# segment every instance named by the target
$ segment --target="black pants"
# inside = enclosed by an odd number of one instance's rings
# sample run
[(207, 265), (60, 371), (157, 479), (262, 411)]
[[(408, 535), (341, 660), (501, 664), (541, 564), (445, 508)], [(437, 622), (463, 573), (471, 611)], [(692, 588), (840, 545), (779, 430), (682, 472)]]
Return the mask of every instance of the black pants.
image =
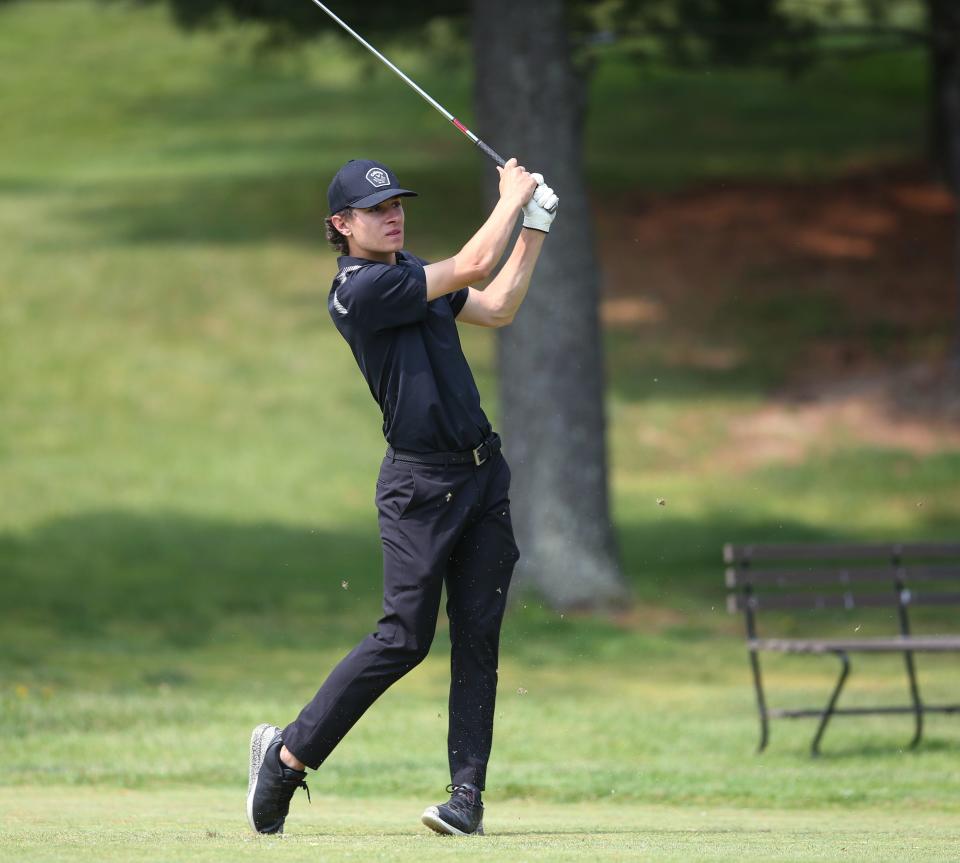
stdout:
[(360, 717), (387, 688), (425, 658), (435, 635), (442, 585), (446, 582), (451, 643), (451, 681), (449, 703), (448, 753), (452, 783), (472, 783), (483, 789), (491, 745), (497, 680), (499, 634), (512, 571), (519, 556), (513, 535), (508, 496), (511, 471), (499, 452), (482, 465), (427, 466), (383, 459), (376, 493), (384, 566), (384, 603), (376, 632), (366, 638), (336, 666), (310, 703), (283, 732), (284, 743), (299, 760), (316, 770)]

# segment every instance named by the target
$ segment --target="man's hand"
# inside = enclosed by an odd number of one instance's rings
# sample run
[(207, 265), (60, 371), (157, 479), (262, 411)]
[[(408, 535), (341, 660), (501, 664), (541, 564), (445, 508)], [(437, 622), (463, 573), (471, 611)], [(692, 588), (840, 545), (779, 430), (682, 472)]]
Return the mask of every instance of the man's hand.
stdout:
[(501, 199), (515, 202), (518, 207), (522, 207), (530, 201), (537, 187), (538, 180), (518, 164), (516, 158), (510, 158), (503, 167), (496, 168), (500, 174), (499, 190)]
[[(542, 208), (555, 206), (557, 199), (550, 188), (544, 185), (542, 176), (528, 172), (512, 157), (500, 170), (500, 199), (485, 223), (457, 254), (450, 258), (425, 266), (428, 301), (472, 285), (476, 282), (488, 278), (502, 256), (507, 242), (515, 227), (518, 210), (524, 210), (524, 225), (546, 233), (554, 216)], [(521, 302), (544, 237), (521, 233), (516, 249), (520, 249), (519, 262), (511, 268), (508, 261), (507, 277), (499, 277), (503, 286), (500, 307), (482, 320), (507, 321)]]
[(538, 184), (532, 198), (524, 205), (523, 210), (524, 217), (523, 226), (548, 233), (558, 207), (558, 198), (550, 187), (545, 184), (542, 175), (534, 173), (532, 177)]

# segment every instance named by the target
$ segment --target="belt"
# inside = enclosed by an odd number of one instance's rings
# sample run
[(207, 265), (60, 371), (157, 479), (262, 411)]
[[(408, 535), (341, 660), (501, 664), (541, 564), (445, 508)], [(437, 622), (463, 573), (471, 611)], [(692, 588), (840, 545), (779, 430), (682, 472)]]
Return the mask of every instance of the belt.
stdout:
[(411, 462), (416, 464), (437, 465), (449, 465), (472, 464), (479, 467), (501, 450), (501, 439), (496, 433), (492, 433), (484, 442), (474, 449), (456, 452), (441, 452), (421, 453), (398, 450), (388, 446), (386, 453), (386, 457), (396, 461)]

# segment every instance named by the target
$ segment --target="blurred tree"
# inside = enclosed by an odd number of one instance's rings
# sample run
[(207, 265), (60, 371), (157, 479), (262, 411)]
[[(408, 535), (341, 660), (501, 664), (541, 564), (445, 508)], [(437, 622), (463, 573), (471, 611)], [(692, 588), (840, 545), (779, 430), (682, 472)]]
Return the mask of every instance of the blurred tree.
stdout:
[[(603, 404), (604, 376), (599, 320), (599, 266), (595, 250), (589, 201), (583, 175), (582, 140), (588, 89), (588, 65), (574, 61), (574, 35), (588, 28), (579, 8), (561, 0), (520, 3), (510, 0), (473, 0), (472, 31), (478, 125), (495, 150), (524, 154), (536, 162), (527, 166), (542, 172), (561, 196), (561, 206), (525, 304), (513, 325), (501, 331), (498, 342), (503, 420), (518, 481), (513, 488), (518, 538), (524, 557), (521, 570), (555, 606), (594, 606), (621, 603), (625, 598), (610, 521)], [(491, 202), (497, 192), (493, 176), (485, 188)]]
[[(143, 3), (166, 2), (171, 9), (177, 22), (186, 29), (220, 23), (228, 16), (238, 20), (256, 20), (270, 25), (276, 37), (298, 39), (329, 32), (334, 23), (308, 0), (138, 0)], [(467, 12), (470, 0), (418, 0), (414, 7), (386, 0), (368, 0), (361, 4), (352, 4), (345, 10), (345, 4), (334, 1), (327, 6), (337, 14), (350, 19), (347, 23), (356, 28), (386, 34), (415, 30), (426, 22), (439, 16), (462, 16)]]
[[(931, 130), (932, 156), (960, 206), (960, 2), (956, 0), (926, 0), (931, 34)], [(957, 302), (955, 334), (951, 359), (955, 382), (960, 384), (960, 214), (957, 218), (955, 248), (955, 277)]]
[(931, 38), (931, 132), (933, 156), (943, 175), (956, 195), (960, 195), (960, 3), (955, 0), (926, 0)]
[(613, 30), (622, 36), (641, 36), (637, 46), (658, 59), (685, 66), (702, 65), (761, 63), (794, 67), (806, 60), (812, 28), (806, 20), (792, 16), (780, 0), (610, 0), (609, 20)]
[(960, 4), (955, 0), (926, 0), (931, 34), (930, 48), (932, 139), (934, 160), (955, 194), (960, 195)]

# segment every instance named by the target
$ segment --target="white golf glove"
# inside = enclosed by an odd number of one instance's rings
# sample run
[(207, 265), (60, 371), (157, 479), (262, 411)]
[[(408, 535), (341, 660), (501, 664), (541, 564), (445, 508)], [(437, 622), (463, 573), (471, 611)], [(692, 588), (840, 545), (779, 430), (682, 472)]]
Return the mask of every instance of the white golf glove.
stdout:
[(523, 208), (523, 227), (530, 228), (548, 233), (557, 211), (558, 199), (551, 188), (545, 184), (543, 176), (535, 172), (531, 175), (539, 184), (531, 199)]

